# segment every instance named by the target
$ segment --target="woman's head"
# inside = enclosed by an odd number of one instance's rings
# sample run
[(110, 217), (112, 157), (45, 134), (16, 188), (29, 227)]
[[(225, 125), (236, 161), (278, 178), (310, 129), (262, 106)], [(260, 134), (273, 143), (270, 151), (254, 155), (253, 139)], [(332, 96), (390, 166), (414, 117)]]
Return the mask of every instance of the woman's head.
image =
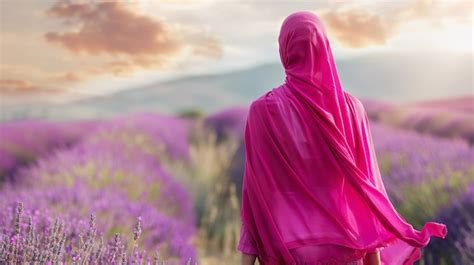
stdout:
[(322, 89), (322, 86), (335, 85), (335, 80), (326, 80), (331, 77), (335, 68), (333, 65), (333, 59), (325, 28), (321, 20), (315, 13), (308, 11), (300, 11), (291, 14), (284, 20), (281, 26), (279, 37), (279, 49), (281, 61), (287, 75), (287, 77), (297, 79), (309, 83)]

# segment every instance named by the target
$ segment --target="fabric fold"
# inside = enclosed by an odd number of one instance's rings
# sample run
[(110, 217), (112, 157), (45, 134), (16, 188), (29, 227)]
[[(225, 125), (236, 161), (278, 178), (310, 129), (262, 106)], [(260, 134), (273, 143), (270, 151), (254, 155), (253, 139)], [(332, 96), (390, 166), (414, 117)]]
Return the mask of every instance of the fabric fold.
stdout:
[(342, 88), (324, 27), (318, 16), (311, 12), (302, 11), (294, 13), (286, 18), (282, 25), (279, 36), (280, 56), (286, 75), (285, 83), (272, 89), (253, 101), (249, 108), (245, 130), (245, 168), (243, 181), (241, 217), (258, 253), (261, 264), (297, 264), (291, 250), (307, 246), (327, 246), (328, 251), (319, 251), (322, 259), (338, 259), (334, 246), (353, 251), (346, 251), (345, 258), (356, 258), (379, 247), (383, 264), (411, 264), (420, 258), (420, 250), (428, 244), (431, 236), (445, 238), (447, 231), (445, 225), (429, 221), (418, 231), (401, 216), (393, 206), (386, 192), (377, 162), (368, 119), (363, 104), (355, 97)]

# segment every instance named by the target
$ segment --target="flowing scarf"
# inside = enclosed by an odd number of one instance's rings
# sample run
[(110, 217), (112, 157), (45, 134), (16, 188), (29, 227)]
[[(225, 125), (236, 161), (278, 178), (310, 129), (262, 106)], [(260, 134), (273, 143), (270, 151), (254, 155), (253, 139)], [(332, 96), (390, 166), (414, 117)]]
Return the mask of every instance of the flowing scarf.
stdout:
[(367, 115), (361, 102), (342, 88), (330, 46), (324, 26), (318, 16), (312, 12), (303, 11), (290, 14), (282, 24), (279, 37), (279, 53), (286, 75), (284, 84), (274, 88), (254, 100), (250, 105), (245, 128), (245, 170), (243, 181), (241, 218), (255, 244), (262, 264), (297, 264), (289, 249), (303, 246), (331, 244), (361, 250), (380, 248), (382, 264), (411, 264), (420, 258), (420, 250), (428, 244), (431, 236), (445, 238), (447, 231), (445, 225), (433, 222), (426, 222), (421, 230), (417, 230), (397, 213), (387, 195), (377, 162)]

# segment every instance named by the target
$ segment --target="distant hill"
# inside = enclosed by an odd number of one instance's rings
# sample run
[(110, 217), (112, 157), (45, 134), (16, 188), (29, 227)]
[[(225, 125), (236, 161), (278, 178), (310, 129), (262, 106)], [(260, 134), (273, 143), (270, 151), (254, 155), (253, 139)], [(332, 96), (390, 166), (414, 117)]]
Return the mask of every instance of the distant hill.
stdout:
[[(284, 73), (279, 63), (261, 65), (247, 69), (223, 73), (184, 77), (170, 81), (150, 84), (145, 86), (132, 88), (103, 97), (89, 98), (62, 105), (48, 105), (42, 104), (11, 107), (1, 107), (0, 120), (21, 119), (31, 117), (43, 117), (57, 119), (104, 117), (127, 112), (144, 111), (157, 111), (169, 113), (192, 109), (198, 109), (204, 112), (213, 112), (230, 106), (241, 105), (246, 106), (252, 100), (266, 91), (282, 83), (284, 79)], [(393, 102), (406, 102), (416, 100), (440, 99), (446, 97), (473, 93), (472, 78), (472, 55), (418, 54), (386, 54), (378, 53), (339, 60), (337, 64), (343, 86), (354, 95), (360, 98)]]

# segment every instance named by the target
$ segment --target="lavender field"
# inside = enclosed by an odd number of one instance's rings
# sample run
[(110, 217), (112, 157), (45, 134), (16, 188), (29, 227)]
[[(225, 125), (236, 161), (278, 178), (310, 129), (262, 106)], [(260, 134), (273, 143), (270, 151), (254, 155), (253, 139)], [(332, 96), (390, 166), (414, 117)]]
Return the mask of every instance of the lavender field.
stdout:
[[(256, 98), (289, 81), (289, 61), (314, 84), (331, 79), (363, 102), (369, 120), (380, 170), (390, 199), (399, 212), (419, 230), (425, 221), (436, 221), (447, 224), (447, 239), (435, 239), (423, 252), (419, 265), (447, 265), (474, 264), (474, 155), (473, 32), (472, 0), (343, 1), (316, 1), (110, 0), (90, 1), (46, 0), (36, 1), (0, 0), (0, 264), (147, 264), (226, 265), (241, 264), (241, 254), (237, 249), (241, 231), (241, 205), (245, 158), (244, 132), (248, 107)], [(304, 9), (318, 16), (317, 34), (309, 37), (324, 37), (328, 45), (316, 45), (310, 54), (302, 50), (293, 58), (286, 52), (295, 41), (281, 42), (286, 17)], [(330, 52), (331, 74), (318, 63), (303, 67), (303, 61), (314, 60)]]
[[(243, 135), (247, 108), (235, 107), (205, 116), (165, 115), (157, 113), (135, 113), (107, 119), (60, 122), (37, 120), (4, 123), (0, 125), (0, 245), (0, 262), (74, 263), (177, 264), (238, 264), (238, 254), (235, 249), (240, 231), (240, 196), (244, 162)], [(379, 121), (371, 120), (371, 128), (381, 171), (391, 199), (402, 214), (419, 228), (424, 221), (432, 220), (448, 224), (448, 233), (446, 241), (434, 239), (424, 252), (420, 264), (468, 264), (474, 262), (474, 148), (467, 139), (460, 137), (450, 138), (393, 127)]]
[(474, 96), (470, 95), (458, 96), (460, 97), (425, 101), (419, 101), (404, 103), (398, 103), (382, 102), (375, 100), (364, 100), (364, 104), (366, 108), (369, 118), (393, 126), (447, 138), (461, 138), (467, 140), (469, 143), (474, 144)]

